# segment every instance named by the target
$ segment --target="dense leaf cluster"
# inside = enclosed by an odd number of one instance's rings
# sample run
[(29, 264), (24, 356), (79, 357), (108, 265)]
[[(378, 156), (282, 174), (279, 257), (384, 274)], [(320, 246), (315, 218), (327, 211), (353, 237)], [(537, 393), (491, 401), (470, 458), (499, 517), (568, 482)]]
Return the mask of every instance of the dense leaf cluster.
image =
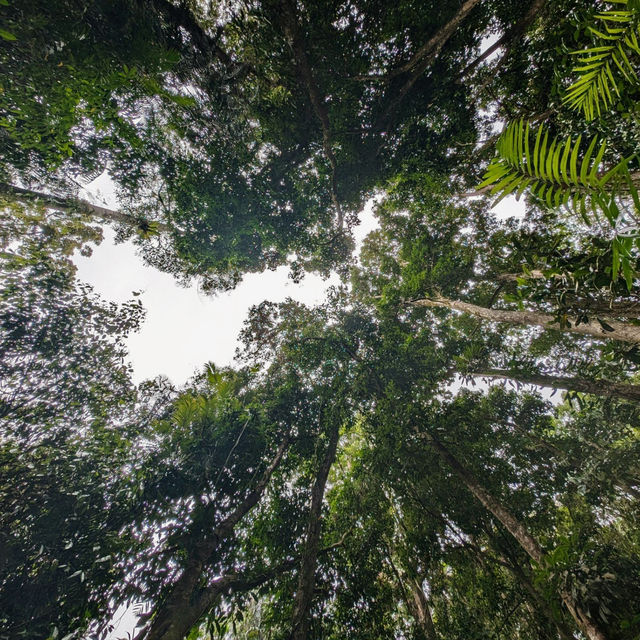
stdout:
[[(639, 441), (640, 300), (638, 250), (637, 1), (591, 3), (575, 0), (415, 2), (239, 2), (65, 0), (58, 2), (0, 0), (0, 194), (0, 639), (106, 637), (122, 607), (137, 615), (136, 640), (228, 639), (402, 639), (635, 640), (640, 632)], [(289, 263), (296, 279), (306, 270), (339, 271), (344, 281), (317, 307), (265, 301), (249, 311), (235, 369), (206, 365), (181, 389), (160, 378), (133, 386), (124, 341), (144, 317), (140, 304), (109, 305), (76, 280), (71, 257), (101, 239), (100, 221), (118, 224), (120, 238), (134, 234), (148, 263), (213, 291), (235, 286), (246, 273)], [(106, 171), (117, 187), (121, 208), (116, 212), (77, 198), (74, 186)], [(378, 224), (354, 262), (351, 231), (365, 202), (375, 194)], [(522, 217), (499, 219), (491, 210), (496, 194), (525, 198)]]

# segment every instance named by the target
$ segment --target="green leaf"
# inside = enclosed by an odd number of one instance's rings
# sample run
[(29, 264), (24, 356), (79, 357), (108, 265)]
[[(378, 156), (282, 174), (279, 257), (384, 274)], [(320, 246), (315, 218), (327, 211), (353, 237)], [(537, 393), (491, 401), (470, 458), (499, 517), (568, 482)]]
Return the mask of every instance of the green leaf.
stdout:
[(600, 318), (597, 318), (597, 320), (600, 325), (604, 331), (609, 332), (614, 332), (615, 330), (614, 328), (605, 321)]

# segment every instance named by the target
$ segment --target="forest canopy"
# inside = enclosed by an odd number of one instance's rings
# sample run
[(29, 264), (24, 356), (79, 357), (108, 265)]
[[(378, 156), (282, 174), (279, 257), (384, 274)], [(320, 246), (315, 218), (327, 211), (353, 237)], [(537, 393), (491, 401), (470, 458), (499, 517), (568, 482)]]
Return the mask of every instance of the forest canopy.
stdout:
[[(538, 640), (634, 640), (640, 637), (640, 194), (640, 2), (636, 0), (463, 0), (384, 3), (377, 0), (241, 0), (0, 0), (0, 640), (107, 638), (123, 608), (136, 617), (135, 640), (257, 639)], [(237, 286), (245, 275), (287, 265), (294, 281), (310, 272), (341, 277), (319, 306), (262, 301), (247, 316), (234, 368), (203, 362), (188, 383), (178, 387), (162, 376), (134, 385), (125, 340), (145, 319), (139, 300), (119, 305), (102, 299), (77, 277), (74, 257), (89, 254), (108, 224), (136, 244), (145, 263), (214, 296)], [(118, 206), (110, 210), (80, 196), (80, 188), (106, 175), (117, 190)], [(365, 205), (373, 200), (378, 225), (355, 256), (354, 233)], [(523, 216), (497, 217), (493, 207), (502, 199), (524, 202)]]

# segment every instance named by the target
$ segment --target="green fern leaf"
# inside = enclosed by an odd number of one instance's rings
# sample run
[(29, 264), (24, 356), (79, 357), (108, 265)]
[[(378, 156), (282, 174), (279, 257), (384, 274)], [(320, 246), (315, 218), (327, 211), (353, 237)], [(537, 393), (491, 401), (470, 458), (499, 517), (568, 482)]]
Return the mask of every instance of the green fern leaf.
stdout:
[[(587, 220), (588, 209), (597, 220), (599, 210), (611, 210), (611, 200), (617, 197), (631, 197), (635, 204), (638, 199), (637, 191), (627, 168), (628, 158), (607, 169), (604, 162), (607, 147), (606, 142), (595, 138), (591, 140), (583, 156), (581, 157), (582, 135), (575, 140), (553, 138), (549, 144), (550, 131), (542, 125), (533, 133), (530, 125), (520, 120), (509, 124), (496, 144), (497, 155), (490, 164), (478, 188), (491, 187), (490, 194), (498, 196), (496, 202), (515, 192), (517, 199), (527, 190), (551, 207), (563, 206)], [(533, 135), (535, 140), (531, 154), (531, 139)]]
[(594, 19), (598, 26), (590, 25), (587, 30), (602, 44), (590, 48), (569, 52), (577, 57), (578, 65), (573, 68), (573, 72), (578, 74), (578, 78), (567, 90), (563, 102), (573, 109), (582, 111), (589, 121), (600, 115), (603, 109), (609, 109), (621, 95), (622, 83), (636, 84), (640, 82), (628, 54), (640, 55), (640, 46), (637, 36), (640, 11), (627, 0), (610, 0), (610, 4), (617, 4), (625, 8), (613, 9), (595, 14)]

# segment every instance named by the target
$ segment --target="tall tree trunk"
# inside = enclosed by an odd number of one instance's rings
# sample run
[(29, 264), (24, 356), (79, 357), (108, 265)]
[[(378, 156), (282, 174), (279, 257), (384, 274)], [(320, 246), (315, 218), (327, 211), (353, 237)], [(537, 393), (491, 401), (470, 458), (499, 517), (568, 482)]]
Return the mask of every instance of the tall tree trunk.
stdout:
[(335, 426), (332, 426), (326, 451), (318, 472), (312, 489), (311, 502), (305, 547), (302, 558), (294, 604), (290, 640), (306, 640), (308, 633), (308, 613), (312, 602), (315, 583), (315, 574), (321, 529), (321, 513), (327, 479), (331, 467), (335, 461), (339, 436), (339, 425), (337, 420)]
[(438, 297), (431, 299), (426, 298), (411, 301), (407, 304), (418, 307), (443, 308), (464, 312), (492, 322), (512, 324), (522, 326), (534, 326), (606, 340), (612, 339), (636, 344), (640, 343), (640, 326), (633, 325), (613, 320), (608, 321), (609, 331), (605, 330), (599, 323), (589, 320), (578, 325), (573, 324), (569, 327), (558, 327), (556, 318), (548, 313), (533, 311), (517, 311), (493, 309), (461, 301)]
[(406, 579), (411, 596), (411, 600), (408, 604), (422, 638), (421, 640), (438, 640), (434, 623), (431, 614), (430, 606), (424, 591), (416, 578), (410, 577)]
[[(485, 508), (497, 518), (531, 558), (541, 566), (545, 563), (544, 553), (537, 540), (528, 531), (525, 525), (484, 488), (467, 469), (463, 467), (460, 463), (438, 439), (433, 436), (429, 435), (428, 440), (433, 448)], [(589, 640), (608, 640), (599, 628), (597, 624), (592, 621), (574, 600), (570, 592), (563, 590), (560, 594), (562, 600), (579, 628)]]
[(230, 514), (218, 524), (207, 538), (199, 545), (176, 582), (152, 619), (148, 630), (139, 636), (139, 640), (182, 640), (208, 609), (219, 593), (217, 589), (210, 589), (206, 586), (199, 587), (204, 571), (222, 540), (229, 536), (235, 527), (242, 519), (259, 501), (273, 473), (279, 465), (289, 444), (288, 435), (280, 445), (274, 457), (254, 488)]
[(489, 378), (509, 379), (525, 384), (530, 384), (538, 386), (582, 392), (603, 397), (618, 398), (634, 402), (640, 401), (640, 385), (629, 384), (604, 380), (590, 380), (583, 378), (576, 378), (538, 374), (519, 371), (496, 369), (485, 369), (473, 372), (469, 375), (480, 377)]
[[(72, 197), (62, 197), (22, 188), (5, 183), (0, 183), (0, 193), (10, 196), (16, 200), (26, 203), (35, 203), (40, 202), (46, 206), (65, 211), (79, 211), (100, 220), (110, 223), (118, 223), (139, 229), (143, 221), (135, 216), (116, 210), (109, 209), (92, 203), (84, 199)], [(159, 231), (170, 231), (169, 225), (155, 221), (149, 221)]]

